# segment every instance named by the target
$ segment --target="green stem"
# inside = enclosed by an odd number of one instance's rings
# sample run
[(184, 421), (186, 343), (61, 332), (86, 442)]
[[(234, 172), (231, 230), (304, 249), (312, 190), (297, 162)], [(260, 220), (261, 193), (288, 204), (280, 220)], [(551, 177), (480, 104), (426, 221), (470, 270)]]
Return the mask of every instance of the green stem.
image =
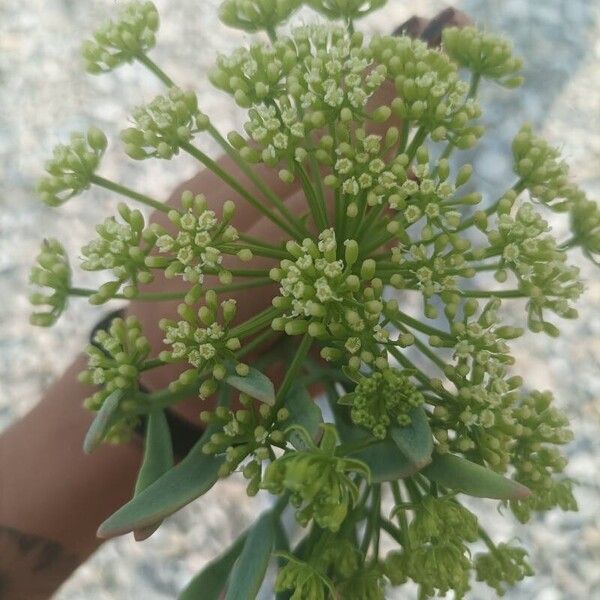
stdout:
[(245, 233), (239, 232), (239, 239), (244, 242), (267, 249), (276, 251), (285, 252), (281, 245), (270, 244), (262, 239), (257, 237), (251, 236)]
[(482, 527), (478, 527), (479, 536), (489, 549), (491, 553), (496, 554), (499, 552), (495, 544), (491, 538), (487, 533)]
[(403, 542), (402, 534), (401, 530), (397, 528), (394, 524), (385, 518), (381, 518), (381, 525), (382, 529), (388, 533), (395, 541), (403, 547), (406, 545)]
[[(227, 269), (233, 276), (248, 277), (269, 277), (269, 269)], [(219, 273), (213, 272), (211, 273), (215, 275)]]
[[(402, 509), (397, 512), (398, 521), (400, 526), (402, 545), (405, 549), (410, 549), (410, 539), (408, 531), (408, 523), (405, 510)], [(404, 503), (400, 487), (398, 481), (393, 481), (391, 485), (393, 495), (396, 506), (402, 506)]]
[[(254, 255), (281, 260), (281, 259), (290, 258), (290, 255), (287, 251), (279, 249), (273, 249), (259, 245), (253, 244), (249, 242), (245, 242), (243, 247), (251, 250)], [(231, 248), (235, 251), (231, 254), (237, 254), (237, 250), (239, 250), (239, 245), (238, 248)]]
[(314, 187), (317, 199), (324, 213), (327, 224), (328, 222), (328, 217), (326, 200), (320, 170), (316, 159), (314, 149), (309, 149), (309, 158), (311, 170), (314, 182)]
[(446, 339), (454, 339), (452, 335), (447, 332), (435, 328), (415, 319), (407, 314), (399, 310), (398, 309), (390, 319), (391, 323), (396, 323), (394, 317), (397, 317), (399, 321), (411, 327), (429, 335), (436, 336)]
[[(122, 294), (115, 294), (112, 298), (121, 300), (152, 301), (163, 301), (183, 299), (187, 293), (184, 292), (158, 292), (154, 293), (139, 294), (133, 297), (129, 297)], [(67, 291), (69, 295), (79, 297), (89, 297), (99, 292), (97, 291), (99, 290), (83, 288), (71, 288)]]
[(327, 229), (328, 225), (325, 208), (317, 196), (314, 188), (306, 172), (302, 166), (298, 165), (296, 169), (296, 173), (301, 182), (307, 202), (309, 205), (314, 222), (321, 231)]
[(409, 121), (404, 121), (402, 124), (401, 134), (400, 135), (400, 139), (398, 147), (397, 154), (402, 154), (406, 149), (408, 141), (409, 133), (410, 133), (411, 125)]
[(258, 287), (266, 286), (274, 283), (270, 278), (265, 277), (247, 281), (219, 286), (212, 288), (215, 293), (220, 294), (225, 293)]
[(280, 314), (279, 310), (273, 307), (269, 307), (264, 310), (245, 322), (238, 325), (230, 330), (229, 333), (231, 337), (240, 337), (249, 335), (259, 329), (260, 329), (271, 322), (273, 318)]
[(488, 298), (492, 297), (503, 298), (524, 298), (528, 296), (520, 290), (516, 289), (517, 290), (498, 290), (494, 291), (466, 290), (461, 290), (461, 295), (465, 297), (476, 298)]
[(477, 72), (473, 72), (471, 77), (470, 86), (467, 97), (468, 99), (472, 99), (476, 97), (481, 79), (481, 74)]
[(375, 484), (372, 486), (371, 503), (371, 509), (367, 519), (367, 523), (360, 549), (361, 553), (365, 559), (378, 522), (381, 509), (381, 484)]
[(450, 394), (444, 393), (431, 385), (430, 378), (396, 348), (392, 347), (388, 347), (388, 352), (405, 368), (412, 371), (416, 379), (418, 379), (424, 387), (438, 396), (443, 396), (450, 400), (455, 400)]
[(168, 88), (175, 87), (175, 83), (168, 77), (164, 71), (149, 58), (146, 54), (141, 53), (136, 56), (136, 60), (142, 64), (147, 68)]
[(90, 178), (90, 182), (94, 184), (129, 198), (160, 211), (166, 213), (170, 211), (169, 207), (162, 202), (158, 201), (115, 182), (109, 180), (97, 175), (92, 175)]
[[(421, 341), (418, 337), (414, 336), (414, 344), (417, 349), (425, 356), (430, 360), (445, 374), (446, 365), (442, 359), (432, 351), (426, 344)], [(400, 324), (396, 324), (399, 330), (406, 333), (410, 333), (409, 328)]]
[(313, 339), (310, 335), (305, 334), (285, 375), (282, 383), (277, 393), (275, 406), (273, 412), (276, 413), (276, 409), (280, 408), (285, 400), (285, 398), (304, 362), (304, 360), (309, 351), (313, 341)]
[(207, 131), (212, 137), (250, 180), (280, 212), (288, 221), (291, 225), (297, 227), (299, 235), (308, 235), (308, 230), (298, 225), (298, 219), (291, 212), (286, 205), (272, 190), (268, 185), (245, 160), (241, 157), (239, 153), (221, 134), (212, 124), (209, 124)]
[(427, 131), (424, 127), (420, 127), (415, 134), (406, 152), (408, 156), (410, 163), (414, 157), (418, 149), (422, 144), (427, 136)]
[(271, 43), (275, 43), (277, 39), (277, 35), (274, 27), (272, 26), (267, 26), (265, 30), (268, 36)]
[(379, 225), (379, 223), (375, 223), (377, 219), (385, 209), (384, 202), (378, 206), (372, 207), (367, 216), (362, 222), (356, 232), (355, 237), (359, 241), (363, 238), (368, 239), (368, 235), (373, 224)]
[(145, 371), (153, 369), (164, 365), (168, 364), (163, 361), (157, 358), (156, 359), (152, 359), (144, 362), (140, 369), (141, 371)]
[(300, 239), (294, 229), (265, 206), (247, 190), (212, 159), (199, 149), (188, 142), (181, 144), (181, 148), (187, 152), (209, 169), (231, 188), (247, 201), (260, 212), (287, 233), (296, 239)]
[(250, 353), (260, 346), (270, 338), (279, 334), (270, 328), (268, 328), (249, 342), (246, 342), (242, 349), (237, 352), (236, 357), (238, 359), (242, 358)]

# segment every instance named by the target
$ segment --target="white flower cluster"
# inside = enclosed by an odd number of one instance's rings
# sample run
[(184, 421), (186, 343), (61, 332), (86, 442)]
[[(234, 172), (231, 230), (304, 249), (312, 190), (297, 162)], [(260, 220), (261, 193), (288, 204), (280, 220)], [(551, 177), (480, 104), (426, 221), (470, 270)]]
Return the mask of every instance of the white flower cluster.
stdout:
[(362, 362), (371, 364), (375, 361), (379, 368), (386, 368), (385, 352), (378, 345), (388, 340), (388, 332), (379, 325), (384, 306), (382, 299), (383, 285), (381, 280), (375, 277), (375, 261), (369, 259), (358, 264), (358, 244), (353, 240), (345, 240), (345, 260), (337, 259), (337, 238), (332, 228), (320, 233), (317, 243), (307, 237), (301, 245), (295, 242), (289, 242), (286, 247), (296, 260), (283, 260), (279, 267), (271, 270), (271, 278), (280, 283), (280, 295), (273, 300), (274, 306), (285, 311), (284, 316), (275, 318), (272, 325), (275, 330), (284, 330), (289, 335), (309, 334), (327, 344), (322, 355), (328, 359), (349, 357), (349, 365), (357, 369)]
[(109, 217), (95, 229), (100, 236), (83, 247), (81, 251), (84, 258), (81, 263), (82, 269), (92, 271), (109, 269), (117, 277), (116, 281), (106, 283), (90, 298), (90, 302), (97, 304), (105, 302), (114, 297), (123, 284), (130, 282), (123, 290), (124, 296), (133, 297), (138, 294), (138, 284), (147, 284), (153, 280), (153, 275), (145, 263), (146, 258), (154, 246), (156, 235), (150, 230), (145, 228), (145, 223), (142, 213), (138, 210), (131, 210), (125, 203), (119, 203), (118, 212), (124, 222), (120, 222), (114, 217)]
[(125, 144), (125, 151), (132, 159), (139, 160), (154, 157), (169, 159), (176, 155), (183, 144), (190, 142), (195, 134), (206, 129), (209, 123), (208, 117), (198, 109), (197, 95), (191, 91), (185, 91), (176, 87), (170, 87), (166, 95), (159, 95), (146, 106), (138, 106), (132, 113), (136, 126), (125, 129), (121, 134), (121, 138)]
[(462, 67), (468, 69), (478, 75), (495, 81), (501, 85), (510, 88), (517, 87), (523, 83), (523, 78), (518, 75), (523, 65), (523, 59), (513, 56), (513, 49), (509, 41), (502, 37), (482, 31), (472, 26), (458, 28), (454, 27), (445, 29), (442, 34), (443, 46), (446, 53)]
[[(185, 360), (193, 367), (183, 372), (178, 379), (170, 384), (170, 388), (173, 392), (198, 379), (201, 373), (208, 371), (211, 376), (203, 381), (199, 391), (200, 397), (206, 398), (216, 390), (218, 380), (222, 380), (226, 376), (225, 360), (234, 360), (234, 352), (241, 347), (239, 338), (229, 335), (229, 327), (237, 312), (236, 301), (232, 299), (226, 300), (218, 304), (217, 295), (212, 289), (205, 293), (205, 303), (196, 311), (186, 304), (181, 304), (178, 310), (181, 320), (162, 319), (158, 325), (165, 332), (164, 343), (171, 346), (171, 350), (162, 351), (159, 356), (162, 361), (170, 363)], [(239, 374), (243, 375), (247, 373), (247, 367), (240, 362), (235, 366)], [(222, 322), (218, 322), (219, 312)]]
[(273, 34), (275, 27), (288, 19), (302, 4), (302, 0), (224, 0), (221, 5), (219, 15), (222, 22), (228, 26), (244, 30), (251, 33), (263, 30)]
[(237, 253), (245, 261), (253, 257), (248, 249), (237, 249), (231, 244), (238, 239), (238, 231), (229, 223), (234, 216), (235, 206), (231, 201), (224, 202), (222, 219), (219, 221), (214, 211), (208, 209), (207, 198), (201, 194), (194, 196), (191, 192), (187, 191), (182, 194), (181, 200), (182, 210), (171, 210), (168, 214), (169, 219), (177, 229), (177, 233), (169, 232), (163, 227), (157, 224), (151, 225), (151, 231), (156, 237), (156, 245), (160, 254), (146, 257), (146, 265), (153, 268), (164, 268), (167, 279), (178, 276), (193, 284), (203, 283), (205, 273), (217, 274), (223, 283), (231, 282), (231, 273), (223, 267), (223, 252)]
[(456, 65), (440, 52), (428, 48), (424, 42), (406, 37), (375, 36), (371, 42), (370, 49), (373, 61), (386, 67), (388, 76), (394, 83), (397, 95), (391, 105), (392, 111), (400, 118), (408, 122), (414, 122), (420, 127), (422, 132), (429, 133), (434, 141), (450, 140), (459, 148), (471, 148), (484, 132), (482, 127), (473, 122), (482, 114), (479, 105), (474, 99), (468, 97), (468, 85), (458, 77)]
[(93, 74), (108, 72), (125, 63), (130, 62), (144, 54), (154, 46), (156, 41), (156, 34), (159, 28), (159, 14), (152, 1), (135, 1), (127, 2), (121, 9), (118, 20), (114, 22), (110, 21), (105, 24), (95, 32), (92, 39), (85, 42), (82, 47), (82, 54), (86, 64), (86, 70)]
[(48, 327), (54, 324), (66, 308), (71, 282), (71, 270), (66, 251), (60, 242), (55, 239), (46, 239), (42, 244), (40, 252), (37, 258), (37, 264), (30, 271), (30, 282), (38, 286), (50, 289), (51, 293), (34, 292), (30, 297), (30, 302), (37, 307), (45, 307), (44, 311), (37, 311), (31, 315), (30, 322), (35, 325)]
[(501, 252), (500, 270), (496, 272), (496, 277), (502, 281), (506, 279), (506, 269), (511, 270), (518, 279), (520, 288), (529, 298), (528, 311), (528, 325), (532, 331), (544, 331), (551, 335), (557, 335), (559, 330), (553, 325), (545, 321), (543, 312), (547, 309), (564, 318), (575, 318), (578, 312), (570, 305), (571, 301), (577, 300), (583, 291), (583, 286), (579, 279), (579, 268), (566, 263), (567, 255), (565, 251), (559, 248), (554, 237), (548, 234), (549, 229), (547, 221), (542, 218), (528, 202), (519, 207), (514, 216), (502, 213), (498, 218), (497, 229), (487, 233), (491, 246)]
[(107, 146), (107, 138), (101, 130), (93, 127), (88, 130), (86, 135), (79, 133), (72, 133), (69, 144), (59, 144), (53, 150), (52, 159), (47, 162), (45, 168), (48, 174), (40, 179), (37, 186), (37, 191), (42, 201), (51, 206), (58, 206), (90, 187), (92, 178), (99, 165)]
[(545, 204), (556, 211), (564, 211), (569, 209), (573, 199), (578, 195), (578, 189), (569, 179), (569, 170), (567, 165), (562, 159), (559, 151), (542, 138), (535, 135), (530, 125), (524, 125), (514, 139), (512, 146), (514, 161), (514, 170), (523, 184), (529, 191), (533, 199)]

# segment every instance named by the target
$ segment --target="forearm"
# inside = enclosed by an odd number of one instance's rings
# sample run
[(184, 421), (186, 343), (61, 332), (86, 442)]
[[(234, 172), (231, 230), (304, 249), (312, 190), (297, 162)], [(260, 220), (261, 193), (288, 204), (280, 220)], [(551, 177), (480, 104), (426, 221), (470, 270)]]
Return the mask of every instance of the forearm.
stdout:
[(89, 456), (82, 452), (82, 441), (93, 416), (81, 406), (90, 389), (77, 381), (77, 373), (83, 369), (85, 361), (79, 358), (30, 413), (0, 436), (0, 599), (5, 600), (33, 600), (46, 598), (100, 545), (96, 535), (97, 526), (131, 496), (141, 453), (141, 447), (131, 444), (116, 447), (105, 445)]

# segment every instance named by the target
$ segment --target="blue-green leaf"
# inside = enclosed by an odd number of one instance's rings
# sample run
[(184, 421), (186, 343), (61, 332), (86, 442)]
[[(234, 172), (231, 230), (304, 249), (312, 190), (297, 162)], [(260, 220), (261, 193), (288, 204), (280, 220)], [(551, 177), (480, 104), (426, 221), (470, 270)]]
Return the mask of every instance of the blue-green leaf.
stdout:
[[(298, 384), (294, 384), (287, 396), (285, 402), (285, 408), (289, 411), (290, 415), (288, 419), (282, 424), (282, 428), (294, 425), (298, 425), (304, 428), (312, 439), (315, 441), (321, 430), (320, 426), (323, 421), (322, 413), (320, 408), (314, 401), (305, 387)], [(295, 431), (290, 431), (289, 440), (296, 449), (302, 449), (307, 446), (301, 436)]]
[(395, 426), (390, 428), (390, 436), (401, 452), (415, 467), (418, 471), (431, 462), (431, 457), (433, 450), (433, 438), (426, 413), (422, 407), (416, 407), (410, 412), (411, 424), (405, 427), (401, 427)]
[(225, 382), (239, 391), (245, 393), (254, 398), (269, 405), (274, 405), (275, 401), (275, 391), (274, 386), (270, 379), (253, 367), (250, 367), (249, 373), (245, 376), (238, 375), (235, 369), (235, 363), (232, 361), (226, 361), (225, 366), (227, 373), (223, 380)]
[(232, 568), (243, 548), (247, 537), (247, 532), (244, 532), (227, 550), (208, 564), (201, 572), (196, 575), (180, 595), (178, 600), (220, 600)]
[(431, 480), (452, 490), (459, 491), (472, 496), (505, 500), (516, 499), (523, 499), (529, 496), (531, 492), (527, 487), (513, 480), (509, 479), (482, 466), (456, 455), (450, 454), (434, 455), (433, 462), (422, 471), (425, 476)]
[(393, 481), (410, 476), (419, 471), (422, 467), (410, 460), (401, 452), (396, 444), (390, 439), (378, 440), (361, 428), (357, 427), (350, 422), (342, 406), (337, 404), (332, 406), (335, 414), (336, 425), (342, 444), (348, 444), (359, 443), (363, 441), (372, 443), (368, 447), (350, 453), (349, 456), (365, 463), (370, 469), (372, 483), (378, 483), (389, 481)]
[(121, 401), (126, 394), (126, 390), (114, 390), (104, 401), (100, 409), (95, 416), (93, 421), (86, 434), (83, 446), (84, 451), (89, 455), (100, 445), (111, 426), (112, 426)]
[(410, 460), (401, 452), (393, 441), (389, 439), (375, 442), (370, 446), (355, 453), (351, 453), (350, 456), (363, 462), (369, 467), (371, 474), (371, 481), (374, 483), (379, 483), (387, 481), (394, 481), (411, 476), (419, 471), (422, 467)]
[(108, 538), (150, 526), (170, 515), (210, 490), (218, 478), (218, 470), (226, 458), (207, 455), (202, 452), (202, 447), (213, 432), (209, 428), (188, 454), (185, 459), (136, 496), (107, 519), (98, 530), (98, 537)]
[[(173, 467), (174, 459), (170, 431), (164, 410), (155, 410), (150, 413), (148, 417), (145, 438), (144, 458), (137, 478), (134, 495), (138, 495), (152, 484)], [(161, 523), (162, 519), (147, 528), (135, 530), (134, 535), (137, 542), (148, 538), (157, 530)]]
[(241, 553), (234, 566), (230, 577), (229, 584), (225, 600), (255, 600), (264, 578), (275, 542), (276, 533), (275, 518), (272, 512), (268, 511), (262, 515), (250, 531)]
[(150, 413), (148, 417), (145, 438), (145, 445), (143, 462), (138, 475), (135, 488), (135, 494), (138, 494), (148, 487), (173, 467), (174, 459), (170, 431), (166, 417), (163, 410), (155, 410)]

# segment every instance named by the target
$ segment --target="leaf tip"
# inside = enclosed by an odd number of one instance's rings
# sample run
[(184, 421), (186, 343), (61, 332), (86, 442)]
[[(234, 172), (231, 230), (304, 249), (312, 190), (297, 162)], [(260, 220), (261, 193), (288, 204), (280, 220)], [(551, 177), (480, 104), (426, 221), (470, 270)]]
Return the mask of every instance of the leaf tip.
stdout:
[(515, 493), (514, 491), (513, 499), (518, 500), (524, 500), (531, 496), (532, 492), (528, 487), (516, 481)]
[(96, 450), (99, 445), (100, 441), (96, 435), (93, 432), (89, 431), (86, 435), (84, 439), (83, 446), (83, 450), (85, 454), (90, 455)]

